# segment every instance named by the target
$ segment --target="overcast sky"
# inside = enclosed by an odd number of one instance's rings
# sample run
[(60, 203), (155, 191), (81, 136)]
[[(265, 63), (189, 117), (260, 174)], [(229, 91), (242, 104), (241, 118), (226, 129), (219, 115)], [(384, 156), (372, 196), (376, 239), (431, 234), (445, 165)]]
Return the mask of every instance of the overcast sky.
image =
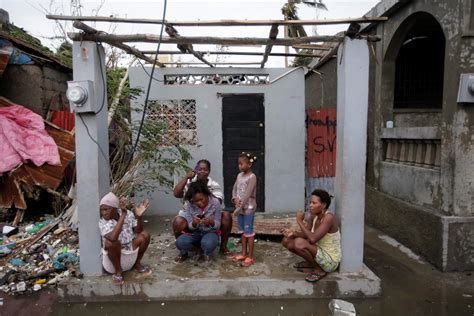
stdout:
[[(209, 0), (205, 1), (191, 0), (168, 0), (166, 20), (199, 20), (236, 19), (283, 19), (281, 8), (285, 0)], [(70, 15), (70, 0), (0, 0), (0, 7), (9, 12), (11, 22), (39, 38), (48, 46), (52, 47), (56, 44), (46, 38), (58, 34), (55, 22), (45, 18), (45, 10), (53, 13)], [(163, 1), (149, 0), (134, 1), (114, 0), (105, 0), (99, 12), (101, 16), (115, 16), (133, 18), (146, 18), (161, 19), (163, 12)], [(250, 37), (268, 37), (270, 27), (177, 27), (180, 35), (195, 36)], [(355, 0), (351, 1), (335, 0), (325, 0), (328, 11), (319, 11), (319, 19), (333, 19), (337, 18), (360, 17), (369, 11), (378, 1), (374, 0)], [(118, 24), (113, 32), (117, 34), (147, 33), (159, 34), (160, 25), (129, 24)], [(93, 15), (102, 1), (90, 1), (82, 0), (82, 15)], [(331, 35), (346, 29), (348, 25), (336, 25), (334, 26), (318, 26), (318, 33), (322, 35)], [(261, 56), (228, 56), (223, 60), (221, 56), (220, 61), (232, 61), (261, 62)], [(315, 9), (300, 4), (299, 15), (301, 19), (315, 19), (316, 15)], [(284, 57), (270, 57), (266, 67), (284, 67)], [(228, 51), (264, 51), (264, 47), (229, 47)], [(216, 46), (194, 45), (196, 50), (209, 51), (214, 51)], [(109, 23), (98, 23), (94, 26), (101, 30), (111, 32)], [(156, 50), (156, 46), (152, 44), (133, 44), (142, 49)], [(176, 45), (167, 44), (161, 46), (161, 50), (176, 50)], [(192, 61), (194, 57), (187, 55), (179, 55), (182, 61)], [(283, 52), (284, 47), (274, 47), (272, 52)], [(283, 27), (281, 27), (278, 37), (283, 37)], [(306, 33), (311, 34), (312, 28), (308, 25)], [(70, 24), (65, 27), (72, 30)], [(208, 59), (213, 60), (217, 56), (213, 56)]]

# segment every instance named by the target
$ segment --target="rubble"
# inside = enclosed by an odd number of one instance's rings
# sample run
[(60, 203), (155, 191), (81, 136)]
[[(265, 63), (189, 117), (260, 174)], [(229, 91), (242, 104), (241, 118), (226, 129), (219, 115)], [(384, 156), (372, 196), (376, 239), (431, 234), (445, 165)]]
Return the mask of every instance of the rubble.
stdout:
[(64, 225), (61, 220), (53, 218), (45, 218), (44, 220), (18, 227), (18, 234), (8, 236), (2, 235), (0, 249), (0, 290), (11, 295), (20, 295), (38, 291), (46, 287), (56, 286), (59, 281), (71, 277), (83, 278), (79, 270), (79, 261), (78, 238), (77, 233)]

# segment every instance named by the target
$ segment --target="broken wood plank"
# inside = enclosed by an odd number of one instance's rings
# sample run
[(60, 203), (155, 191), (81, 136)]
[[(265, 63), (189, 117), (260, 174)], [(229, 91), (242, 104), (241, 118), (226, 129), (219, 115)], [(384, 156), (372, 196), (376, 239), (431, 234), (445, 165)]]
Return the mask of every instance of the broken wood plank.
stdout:
[(23, 209), (18, 209), (16, 213), (15, 217), (12, 224), (14, 226), (18, 226), (19, 223), (23, 221), (24, 213), (25, 215), (25, 210)]
[[(265, 235), (282, 236), (281, 230), (284, 228), (290, 228), (296, 230), (298, 229), (298, 225), (297, 225), (295, 217), (273, 218), (259, 218), (257, 214), (254, 220), (254, 230), (257, 235)], [(237, 221), (233, 219), (233, 223), (232, 232), (234, 234), (238, 232)]]
[(336, 56), (339, 46), (340, 45), (336, 45), (323, 57), (319, 60), (317, 64), (310, 69), (308, 70), (311, 71), (317, 69), (331, 59), (335, 54)]
[(269, 54), (270, 54), (273, 47), (274, 40), (275, 40), (278, 34), (278, 26), (277, 24), (273, 24), (270, 31), (269, 37), (270, 41), (267, 44), (260, 67), (261, 68), (263, 68), (268, 59)]
[[(215, 66), (209, 62), (205, 59), (201, 53), (195, 51), (192, 44), (188, 44), (184, 45), (182, 44), (178, 44), (178, 49), (183, 52), (188, 52), (195, 56), (197, 59), (208, 65), (212, 68)], [(178, 32), (174, 27), (170, 25), (166, 25), (165, 29), (167, 33), (170, 37), (177, 38), (181, 37), (180, 36)]]
[[(266, 38), (236, 38), (214, 37), (183, 37), (185, 36), (177, 38), (163, 37), (161, 38), (161, 43), (172, 44), (207, 44), (230, 45), (266, 45), (270, 40)], [(94, 34), (68, 33), (68, 37), (74, 41), (100, 41), (109, 43), (111, 45), (115, 46), (123, 42), (132, 42), (157, 43), (160, 39), (160, 35), (148, 34), (121, 35), (100, 33)], [(308, 37), (304, 37), (281, 39), (275, 39), (273, 45), (276, 46), (292, 46), (298, 44), (316, 42), (342, 42), (345, 36), (310, 36)]]
[(100, 22), (123, 23), (150, 24), (164, 24), (176, 26), (261, 26), (277, 24), (278, 25), (323, 25), (348, 24), (352, 22), (363, 23), (374, 23), (387, 21), (388, 17), (367, 17), (351, 18), (335, 19), (313, 20), (207, 20), (185, 21), (173, 21), (158, 19), (128, 18), (97, 16), (78, 16), (56, 15), (46, 15), (46, 18), (54, 20), (75, 21), (89, 21)]
[[(151, 64), (155, 64), (155, 60), (145, 55), (135, 48), (116, 41), (108, 41), (106, 39), (102, 40), (102, 41), (110, 45), (118, 48), (123, 50), (128, 53), (146, 61), (150, 63)], [(83, 31), (91, 35), (100, 33), (99, 32), (99, 31), (79, 21), (75, 21), (73, 24), (74, 27)], [(156, 60), (156, 65), (161, 66), (159, 67), (164, 67), (164, 65), (157, 61)]]

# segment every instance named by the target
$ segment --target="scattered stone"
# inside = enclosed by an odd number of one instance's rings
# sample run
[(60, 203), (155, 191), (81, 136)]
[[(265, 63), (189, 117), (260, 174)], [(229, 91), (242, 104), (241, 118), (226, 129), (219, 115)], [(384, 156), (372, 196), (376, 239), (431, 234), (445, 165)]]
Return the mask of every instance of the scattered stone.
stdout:
[(19, 292), (24, 292), (26, 289), (26, 284), (23, 280), (22, 282), (19, 282), (16, 286), (16, 291)]

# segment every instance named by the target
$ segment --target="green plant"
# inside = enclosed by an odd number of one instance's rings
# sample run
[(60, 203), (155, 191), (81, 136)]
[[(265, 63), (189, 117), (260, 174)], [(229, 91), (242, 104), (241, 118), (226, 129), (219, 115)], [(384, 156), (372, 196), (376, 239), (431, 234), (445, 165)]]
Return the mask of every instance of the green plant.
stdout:
[[(171, 188), (173, 184), (173, 176), (178, 173), (188, 168), (187, 163), (191, 157), (188, 151), (183, 147), (178, 145), (172, 146), (160, 146), (160, 140), (168, 134), (168, 125), (162, 121), (145, 119), (142, 129), (139, 143), (132, 158), (131, 154), (132, 144), (135, 140), (138, 126), (130, 123), (130, 112), (139, 110), (130, 108), (130, 101), (138, 97), (143, 91), (130, 88), (128, 79), (121, 91), (118, 103), (113, 116), (113, 122), (109, 130), (111, 167), (114, 180), (112, 191), (119, 195), (131, 196), (138, 192), (150, 193), (159, 189)], [(107, 71), (109, 85), (108, 86), (109, 104), (113, 102), (110, 98), (117, 95), (117, 90), (120, 86), (120, 82), (126, 72), (126, 68), (114, 68)]]

